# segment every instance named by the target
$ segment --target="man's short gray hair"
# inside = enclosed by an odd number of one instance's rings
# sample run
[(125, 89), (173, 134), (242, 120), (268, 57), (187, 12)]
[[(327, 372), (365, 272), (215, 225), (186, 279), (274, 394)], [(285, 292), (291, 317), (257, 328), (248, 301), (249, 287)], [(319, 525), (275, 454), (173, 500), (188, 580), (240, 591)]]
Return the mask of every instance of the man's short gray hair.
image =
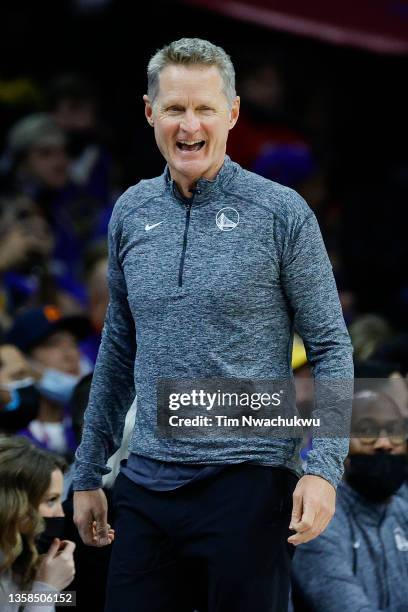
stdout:
[(221, 47), (217, 46), (206, 40), (195, 38), (182, 38), (167, 45), (156, 52), (149, 61), (147, 72), (148, 80), (148, 95), (151, 103), (153, 104), (158, 94), (159, 88), (159, 75), (164, 68), (169, 65), (184, 65), (191, 66), (196, 65), (203, 66), (216, 66), (218, 69), (223, 80), (224, 86), (223, 91), (231, 108), (236, 95), (235, 84), (235, 71), (230, 57)]

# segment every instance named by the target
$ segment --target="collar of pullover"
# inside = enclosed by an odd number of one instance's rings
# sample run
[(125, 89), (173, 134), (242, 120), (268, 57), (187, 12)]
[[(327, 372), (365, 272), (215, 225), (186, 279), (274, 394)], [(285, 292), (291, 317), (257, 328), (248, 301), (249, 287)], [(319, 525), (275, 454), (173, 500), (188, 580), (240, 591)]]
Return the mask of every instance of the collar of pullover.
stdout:
[(183, 205), (189, 202), (194, 206), (200, 205), (212, 199), (218, 191), (230, 181), (237, 171), (237, 166), (232, 161), (228, 155), (226, 155), (222, 166), (214, 179), (210, 180), (203, 177), (198, 180), (192, 198), (185, 198), (179, 190), (175, 181), (171, 177), (168, 165), (166, 165), (163, 175), (167, 188), (169, 188), (178, 201), (180, 201)]

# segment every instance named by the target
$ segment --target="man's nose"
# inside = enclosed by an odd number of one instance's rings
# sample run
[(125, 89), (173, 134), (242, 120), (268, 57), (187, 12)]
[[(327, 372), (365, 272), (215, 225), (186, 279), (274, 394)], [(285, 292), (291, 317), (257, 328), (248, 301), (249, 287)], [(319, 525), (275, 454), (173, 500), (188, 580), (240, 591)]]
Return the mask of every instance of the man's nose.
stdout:
[(192, 134), (198, 131), (200, 127), (200, 123), (198, 118), (193, 111), (187, 110), (184, 114), (180, 126), (180, 128), (187, 133)]
[(390, 440), (389, 437), (385, 436), (383, 437), (379, 437), (374, 444), (373, 448), (375, 452), (391, 452), (393, 449), (393, 445)]

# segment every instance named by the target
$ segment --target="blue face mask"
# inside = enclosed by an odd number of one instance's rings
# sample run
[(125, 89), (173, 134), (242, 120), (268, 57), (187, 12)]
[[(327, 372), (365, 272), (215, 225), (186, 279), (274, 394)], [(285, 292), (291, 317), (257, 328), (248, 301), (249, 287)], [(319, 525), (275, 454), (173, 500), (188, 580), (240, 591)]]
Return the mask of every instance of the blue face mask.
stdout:
[(62, 372), (52, 368), (46, 368), (41, 379), (35, 384), (41, 394), (49, 399), (63, 404), (67, 403), (71, 400), (73, 392), (77, 384), (81, 379), (83, 375), (76, 376)]

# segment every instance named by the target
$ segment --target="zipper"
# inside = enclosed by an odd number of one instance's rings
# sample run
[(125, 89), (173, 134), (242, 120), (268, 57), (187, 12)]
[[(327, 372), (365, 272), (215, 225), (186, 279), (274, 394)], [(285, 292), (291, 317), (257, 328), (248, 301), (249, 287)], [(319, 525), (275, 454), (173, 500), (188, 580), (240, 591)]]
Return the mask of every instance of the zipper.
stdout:
[(182, 288), (183, 280), (183, 276), (185, 256), (187, 245), (187, 238), (190, 219), (192, 202), (195, 194), (194, 193), (191, 199), (191, 202), (186, 202), (185, 207), (186, 205), (186, 212), (185, 227), (183, 241), (183, 245), (180, 262), (179, 271), (178, 286)]

